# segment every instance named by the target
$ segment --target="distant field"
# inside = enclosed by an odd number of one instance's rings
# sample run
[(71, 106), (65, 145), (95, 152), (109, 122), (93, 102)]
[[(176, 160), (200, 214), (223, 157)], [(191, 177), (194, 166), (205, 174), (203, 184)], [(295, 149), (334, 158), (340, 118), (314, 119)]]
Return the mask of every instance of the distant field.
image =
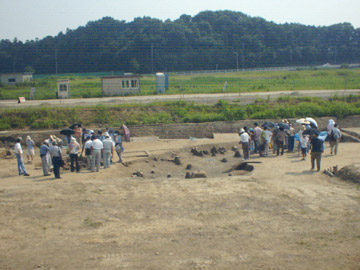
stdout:
[[(314, 90), (327, 89), (331, 90), (350, 89), (360, 89), (360, 69), (338, 69), (336, 70), (310, 70), (288, 71), (262, 71), (227, 73), (199, 75), (173, 76), (169, 76), (169, 89), (165, 94), (184, 94), (207, 93), (221, 93), (226, 81), (227, 85), (225, 92), (257, 92), (285, 90)], [(31, 86), (36, 88), (35, 99), (54, 99), (56, 91), (56, 81), (59, 79), (71, 79), (71, 97), (78, 98), (101, 97), (101, 82), (100, 77), (94, 76), (83, 76), (75, 74), (64, 76), (54, 76), (34, 79), (33, 82), (15, 86), (6, 86), (2, 85), (0, 88), (0, 99), (15, 99), (20, 96), (29, 97)], [(155, 76), (143, 76), (141, 79), (141, 91), (140, 95), (153, 95), (156, 93)]]

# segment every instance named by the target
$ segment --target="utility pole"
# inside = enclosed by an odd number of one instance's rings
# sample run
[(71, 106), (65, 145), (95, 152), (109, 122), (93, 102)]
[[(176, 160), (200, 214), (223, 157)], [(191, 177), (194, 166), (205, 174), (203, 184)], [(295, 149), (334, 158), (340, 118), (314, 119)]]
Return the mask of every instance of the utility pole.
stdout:
[(151, 70), (153, 74), (154, 72), (154, 45), (152, 42), (151, 47)]
[(242, 70), (244, 73), (244, 56), (245, 58), (244, 49), (244, 42), (242, 42)]
[(233, 52), (236, 56), (236, 61), (237, 73), (239, 71), (239, 67), (238, 62), (239, 58), (238, 60), (239, 56), (238, 52)]
[(55, 47), (55, 73), (58, 74), (58, 70), (57, 55), (57, 50)]

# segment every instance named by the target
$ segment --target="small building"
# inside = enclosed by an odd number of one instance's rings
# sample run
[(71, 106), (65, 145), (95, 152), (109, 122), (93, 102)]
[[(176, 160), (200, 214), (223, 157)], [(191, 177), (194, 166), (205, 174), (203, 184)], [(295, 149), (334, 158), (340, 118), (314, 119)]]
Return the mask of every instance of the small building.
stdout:
[(1, 74), (1, 83), (9, 85), (13, 85), (26, 82), (30, 82), (32, 80), (33, 76), (31, 72), (15, 73), (5, 73)]
[(137, 75), (125, 75), (121, 76), (101, 77), (102, 95), (105, 96), (122, 96), (132, 94), (136, 94), (140, 92), (140, 77)]
[(58, 80), (57, 83), (57, 90), (56, 95), (58, 99), (67, 98), (71, 97), (70, 96), (70, 80), (68, 79), (64, 79), (66, 80)]
[(156, 73), (156, 93), (158, 94), (165, 93), (166, 87), (166, 75), (163, 73)]

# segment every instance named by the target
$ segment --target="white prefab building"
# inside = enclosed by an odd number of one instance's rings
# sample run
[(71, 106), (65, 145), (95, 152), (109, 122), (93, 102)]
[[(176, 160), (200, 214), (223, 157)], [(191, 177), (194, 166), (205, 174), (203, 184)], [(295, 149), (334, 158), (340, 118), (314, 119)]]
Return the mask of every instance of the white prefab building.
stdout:
[(57, 83), (57, 98), (60, 99), (65, 98), (69, 98), (70, 96), (70, 80), (66, 79), (64, 80), (58, 80)]
[(31, 72), (26, 72), (24, 73), (7, 73), (1, 74), (1, 81), (3, 84), (12, 85), (13, 85), (26, 82), (30, 82), (32, 80), (32, 76), (33, 77)]
[(124, 75), (124, 76), (102, 77), (101, 79), (102, 91), (102, 95), (105, 96), (120, 96), (139, 93), (140, 91), (140, 80), (139, 76), (135, 75)]

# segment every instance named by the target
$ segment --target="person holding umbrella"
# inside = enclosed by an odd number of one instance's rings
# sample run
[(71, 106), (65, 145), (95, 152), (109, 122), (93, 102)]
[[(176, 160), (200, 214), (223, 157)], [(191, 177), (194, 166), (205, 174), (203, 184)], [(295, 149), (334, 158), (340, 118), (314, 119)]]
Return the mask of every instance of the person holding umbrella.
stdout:
[(73, 129), (69, 128), (66, 128), (62, 130), (61, 129), (60, 134), (65, 135), (66, 143), (68, 145), (70, 144), (72, 135), (75, 133)]

